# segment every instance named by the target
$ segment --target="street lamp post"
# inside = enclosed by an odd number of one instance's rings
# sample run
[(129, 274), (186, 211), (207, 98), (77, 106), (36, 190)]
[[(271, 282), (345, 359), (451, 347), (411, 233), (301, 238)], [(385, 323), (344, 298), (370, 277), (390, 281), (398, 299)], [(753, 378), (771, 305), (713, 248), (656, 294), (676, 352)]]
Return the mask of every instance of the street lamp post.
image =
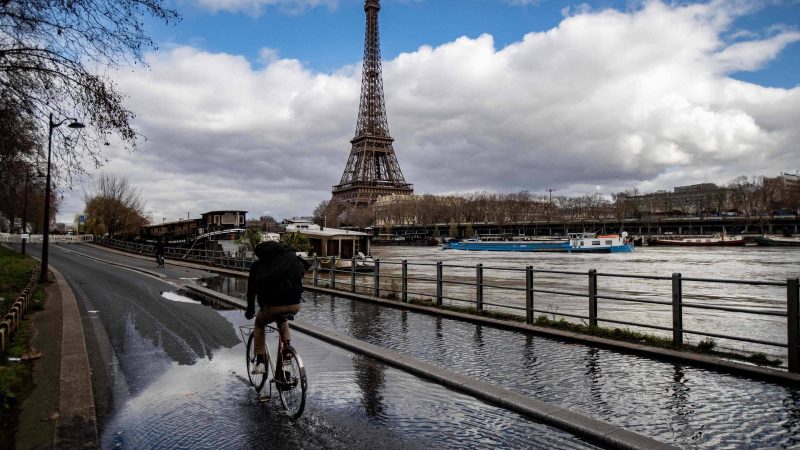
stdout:
[(22, 256), (26, 254), (26, 244), (27, 238), (26, 239), (27, 230), (26, 232), (27, 210), (28, 198), (29, 184), (31, 176), (26, 168), (25, 188), (25, 192), (23, 208), (22, 227), (21, 252)]
[(51, 165), (52, 141), (53, 130), (70, 120), (69, 128), (78, 129), (85, 128), (84, 124), (73, 118), (67, 118), (57, 123), (53, 121), (53, 114), (50, 112), (48, 124), (48, 150), (45, 193), (43, 241), (42, 246), (41, 261), (40, 282), (43, 283), (47, 281), (49, 246), (50, 201)]

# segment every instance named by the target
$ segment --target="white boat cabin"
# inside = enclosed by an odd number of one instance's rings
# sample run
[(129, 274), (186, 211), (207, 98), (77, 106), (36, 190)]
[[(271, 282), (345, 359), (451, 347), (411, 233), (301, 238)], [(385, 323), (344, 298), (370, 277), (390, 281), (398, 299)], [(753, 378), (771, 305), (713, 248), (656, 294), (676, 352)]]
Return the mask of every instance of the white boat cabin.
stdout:
[(370, 243), (371, 235), (367, 233), (320, 226), (308, 221), (295, 221), (289, 220), (286, 225), (286, 233), (297, 233), (307, 238), (312, 248), (308, 256), (330, 257), (334, 256), (341, 259), (351, 259), (360, 255), (370, 255)]

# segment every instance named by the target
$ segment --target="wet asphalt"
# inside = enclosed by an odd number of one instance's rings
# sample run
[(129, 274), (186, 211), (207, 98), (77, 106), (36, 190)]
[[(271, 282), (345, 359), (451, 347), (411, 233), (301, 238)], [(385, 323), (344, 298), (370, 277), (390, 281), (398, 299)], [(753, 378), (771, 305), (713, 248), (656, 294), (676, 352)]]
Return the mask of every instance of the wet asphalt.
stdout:
[[(584, 448), (591, 446), (564, 432), (425, 381), (398, 370), (295, 332), (293, 342), (307, 364), (310, 385), (306, 413), (298, 422), (291, 422), (281, 413), (277, 401), (259, 402), (256, 393), (249, 387), (244, 369), (244, 347), (238, 334), (238, 326), (247, 324), (241, 311), (219, 310), (178, 296), (161, 294), (176, 292), (182, 284), (210, 275), (208, 271), (173, 266), (157, 269), (154, 261), (133, 258), (82, 245), (52, 246), (49, 262), (64, 275), (78, 299), (88, 347), (103, 448), (384, 448), (535, 447)], [(126, 269), (115, 264), (137, 267), (139, 271)]]

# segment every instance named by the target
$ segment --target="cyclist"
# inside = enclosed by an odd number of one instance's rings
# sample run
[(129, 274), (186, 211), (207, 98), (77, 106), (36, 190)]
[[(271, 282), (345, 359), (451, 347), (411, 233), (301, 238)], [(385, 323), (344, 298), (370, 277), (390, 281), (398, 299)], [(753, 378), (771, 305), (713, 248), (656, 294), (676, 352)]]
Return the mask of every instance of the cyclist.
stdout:
[[(276, 320), (279, 315), (299, 313), (300, 307), (303, 276), (310, 264), (297, 256), (295, 250), (288, 246), (275, 241), (269, 241), (258, 244), (253, 251), (259, 259), (251, 265), (248, 281), (247, 296), (247, 309), (244, 316), (249, 320), (255, 317), (254, 341), (254, 349), (257, 359), (256, 364), (251, 372), (255, 374), (266, 372), (266, 343), (264, 326)], [(289, 328), (286, 320), (280, 323), (280, 333), (284, 336), (286, 345), (289, 345)], [(257, 315), (255, 312), (256, 298), (260, 309)], [(277, 371), (278, 376), (283, 376), (283, 371)]]
[(154, 246), (156, 261), (158, 267), (164, 267), (164, 261), (165, 245), (162, 239), (160, 237)]

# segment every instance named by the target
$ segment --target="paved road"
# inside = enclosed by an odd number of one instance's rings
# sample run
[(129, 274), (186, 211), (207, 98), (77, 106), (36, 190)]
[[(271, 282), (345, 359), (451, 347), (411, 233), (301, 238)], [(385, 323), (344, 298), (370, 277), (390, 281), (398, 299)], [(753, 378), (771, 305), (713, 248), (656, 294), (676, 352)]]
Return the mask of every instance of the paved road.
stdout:
[[(570, 435), (417, 378), (295, 332), (293, 342), (309, 367), (310, 387), (307, 411), (298, 423), (290, 423), (280, 413), (276, 402), (261, 404), (247, 384), (237, 326), (246, 323), (240, 311), (217, 310), (174, 294), (180, 285), (209, 274), (205, 271), (171, 266), (158, 270), (152, 261), (118, 255), (88, 246), (52, 246), (50, 261), (70, 283), (80, 304), (91, 362), (103, 448), (244, 448), (276, 446), (294, 448), (355, 448), (486, 447), (490, 446), (584, 448), (587, 444)], [(126, 269), (114, 264), (137, 267), (139, 271)]]

